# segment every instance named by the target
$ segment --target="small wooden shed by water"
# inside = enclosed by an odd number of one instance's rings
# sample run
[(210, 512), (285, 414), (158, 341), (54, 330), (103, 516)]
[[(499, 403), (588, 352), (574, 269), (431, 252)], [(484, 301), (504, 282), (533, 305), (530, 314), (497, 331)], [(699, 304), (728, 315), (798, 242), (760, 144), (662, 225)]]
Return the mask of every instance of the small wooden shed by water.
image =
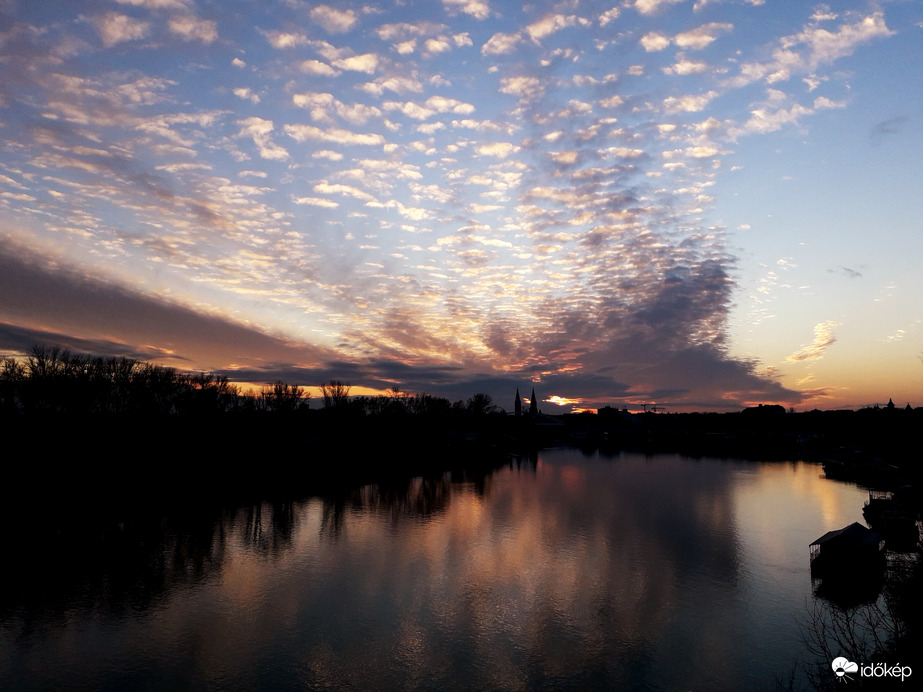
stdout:
[(881, 563), (884, 552), (885, 541), (882, 535), (855, 522), (843, 528), (827, 532), (810, 544), (811, 564), (812, 569), (824, 569), (846, 567), (873, 567)]

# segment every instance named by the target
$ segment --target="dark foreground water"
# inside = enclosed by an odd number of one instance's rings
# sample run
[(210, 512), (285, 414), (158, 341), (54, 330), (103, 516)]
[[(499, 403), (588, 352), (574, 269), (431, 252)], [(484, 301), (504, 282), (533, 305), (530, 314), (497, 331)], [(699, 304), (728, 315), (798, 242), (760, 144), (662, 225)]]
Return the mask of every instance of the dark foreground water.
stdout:
[[(79, 509), (59, 525), (4, 550), (3, 568), (12, 581), (0, 598), (0, 689), (217, 689), (400, 688), (467, 689), (598, 688), (669, 690), (773, 689), (805, 652), (796, 623), (813, 601), (808, 544), (823, 533), (861, 519), (864, 490), (826, 479), (818, 465), (621, 454), (610, 457), (554, 449), (474, 479), (444, 477), (384, 490), (371, 486), (340, 497), (89, 522)], [(5, 532), (28, 534), (43, 508), (6, 518)]]

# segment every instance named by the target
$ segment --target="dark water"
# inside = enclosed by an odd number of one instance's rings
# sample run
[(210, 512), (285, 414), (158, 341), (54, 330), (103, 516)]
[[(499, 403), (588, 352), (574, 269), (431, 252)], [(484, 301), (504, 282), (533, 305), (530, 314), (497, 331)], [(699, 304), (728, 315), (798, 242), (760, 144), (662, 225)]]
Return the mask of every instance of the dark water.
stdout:
[[(864, 490), (825, 479), (819, 466), (801, 463), (763, 463), (657, 455), (587, 456), (576, 450), (550, 450), (475, 479), (416, 480), (398, 488), (367, 487), (339, 497), (88, 522), (80, 512), (5, 551), (4, 569), (12, 581), (0, 597), (0, 684), (1, 688), (184, 689), (428, 688), (437, 689), (614, 688), (623, 689), (773, 689), (804, 651), (796, 623), (812, 599), (808, 544), (823, 533), (861, 519)], [(5, 529), (29, 535), (35, 517), (20, 513)]]

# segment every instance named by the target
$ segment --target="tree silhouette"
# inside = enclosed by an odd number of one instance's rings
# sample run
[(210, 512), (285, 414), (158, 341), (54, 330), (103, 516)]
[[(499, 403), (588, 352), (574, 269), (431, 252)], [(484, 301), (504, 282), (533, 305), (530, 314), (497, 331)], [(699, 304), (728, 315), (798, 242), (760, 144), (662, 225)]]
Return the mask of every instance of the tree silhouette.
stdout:
[(350, 384), (341, 382), (340, 380), (331, 380), (329, 384), (321, 385), (321, 391), (323, 396), (325, 408), (342, 408), (348, 403), (348, 399), (351, 388)]
[(263, 387), (257, 399), (257, 406), (259, 410), (280, 414), (291, 414), (308, 407), (309, 396), (302, 387), (295, 385), (289, 385), (281, 381), (276, 381), (275, 383)]
[(497, 408), (492, 401), (492, 397), (485, 393), (476, 393), (469, 398), (466, 403), (466, 409), (468, 413), (475, 415), (484, 415), (495, 412)]
[(17, 410), (19, 403), (19, 395), (20, 389), (26, 377), (25, 367), (13, 358), (3, 358), (0, 362), (0, 411), (9, 412)]

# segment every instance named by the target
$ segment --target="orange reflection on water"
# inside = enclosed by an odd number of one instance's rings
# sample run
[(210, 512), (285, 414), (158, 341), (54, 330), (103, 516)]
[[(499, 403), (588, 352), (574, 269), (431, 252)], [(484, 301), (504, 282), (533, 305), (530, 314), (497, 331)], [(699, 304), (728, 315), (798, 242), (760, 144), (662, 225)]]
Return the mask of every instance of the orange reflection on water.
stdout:
[(151, 607), (104, 627), (75, 617), (41, 652), (65, 668), (83, 666), (82, 643), (89, 632), (122, 658), (143, 657), (165, 670), (175, 665), (193, 671), (197, 685), (217, 688), (255, 686), (279, 687), (482, 688), (527, 689), (541, 686), (674, 689), (754, 688), (800, 652), (793, 630), (794, 617), (811, 595), (807, 546), (815, 537), (860, 517), (863, 493), (853, 486), (821, 479), (819, 466), (801, 463), (768, 463), (627, 454), (608, 457), (564, 449), (542, 451), (535, 462), (520, 459), (490, 474), (454, 481), (450, 475), (383, 487), (367, 486), (334, 496), (227, 509), (210, 525), (197, 525), (199, 548), (187, 537), (164, 548), (164, 559), (185, 559), (169, 576), (176, 581)]
[(751, 546), (779, 563), (790, 561), (793, 547), (807, 555), (810, 542), (830, 530), (843, 527), (855, 521), (862, 521), (862, 501), (856, 499), (857, 488), (853, 485), (824, 479), (821, 465), (801, 462), (795, 463), (754, 463), (754, 473), (747, 475), (735, 494), (735, 510), (737, 521), (754, 528), (748, 535)]

